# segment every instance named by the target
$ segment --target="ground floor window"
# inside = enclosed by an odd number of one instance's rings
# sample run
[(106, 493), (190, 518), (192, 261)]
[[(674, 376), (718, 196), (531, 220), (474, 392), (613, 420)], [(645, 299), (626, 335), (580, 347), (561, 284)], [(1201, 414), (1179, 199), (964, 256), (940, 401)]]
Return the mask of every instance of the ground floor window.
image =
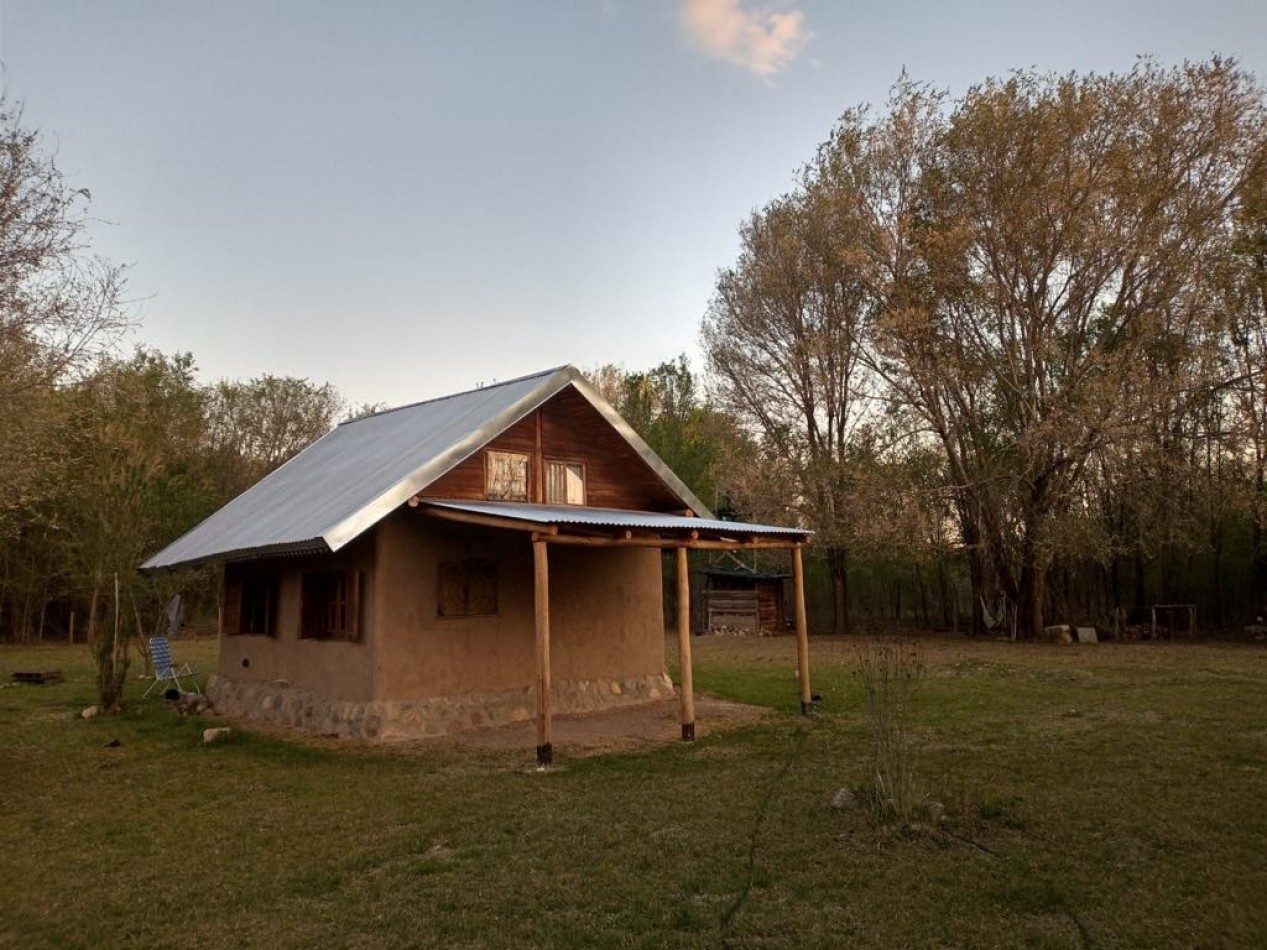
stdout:
[(360, 640), (362, 635), (362, 576), (358, 571), (305, 572), (302, 582), (301, 637), (312, 639)]
[(438, 617), (468, 617), (497, 615), (498, 609), (498, 566), (496, 562), (484, 560), (465, 560), (444, 563), (439, 564), (438, 592)]
[(226, 576), (222, 606), (224, 633), (228, 635), (252, 635), (275, 636), (277, 632), (277, 612), (279, 580), (275, 575), (242, 574)]
[(241, 603), (239, 629), (240, 634), (272, 636), (276, 635), (276, 615), (278, 596), (278, 578), (271, 576), (245, 576), (241, 583)]

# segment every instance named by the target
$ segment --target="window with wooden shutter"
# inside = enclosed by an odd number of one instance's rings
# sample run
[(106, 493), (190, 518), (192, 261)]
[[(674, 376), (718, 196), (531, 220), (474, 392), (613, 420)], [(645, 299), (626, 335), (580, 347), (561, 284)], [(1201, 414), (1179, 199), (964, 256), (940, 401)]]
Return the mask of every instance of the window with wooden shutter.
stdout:
[(313, 572), (304, 574), (302, 580), (301, 637), (311, 639), (325, 639), (357, 641), (362, 638), (363, 575), (358, 571)]
[(247, 575), (242, 578), (239, 586), (240, 598), (238, 633), (245, 635), (275, 636), (279, 582), (276, 576), (257, 576)]
[(546, 464), (546, 504), (586, 505), (585, 467), (583, 463), (550, 460)]
[(486, 479), (486, 495), (489, 499), (519, 501), (526, 501), (528, 497), (528, 480), (529, 458), (528, 454), (490, 450), (485, 453)]
[(494, 616), (498, 611), (498, 587), (499, 573), (497, 562), (478, 560), (453, 561), (439, 564), (437, 615), (445, 618), (460, 617)]
[(240, 628), (242, 597), (242, 586), (239, 578), (231, 577), (226, 574), (224, 580), (221, 621), (223, 634), (227, 636), (235, 636), (239, 634)]

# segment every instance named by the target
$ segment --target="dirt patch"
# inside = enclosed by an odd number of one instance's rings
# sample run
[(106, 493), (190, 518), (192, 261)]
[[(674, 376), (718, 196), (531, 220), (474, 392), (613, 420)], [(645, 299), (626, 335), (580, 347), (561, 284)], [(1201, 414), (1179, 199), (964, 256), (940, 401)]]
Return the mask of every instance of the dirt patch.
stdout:
[[(674, 698), (656, 702), (625, 706), (594, 712), (558, 715), (553, 718), (553, 747), (572, 756), (586, 756), (677, 741), (681, 741), (678, 700)], [(422, 740), (454, 744), (469, 748), (496, 750), (534, 749), (536, 742), (536, 726), (535, 719), (497, 727), (468, 730), (451, 734), (439, 740)], [(696, 696), (696, 738), (760, 721), (772, 713), (769, 709), (705, 697)]]

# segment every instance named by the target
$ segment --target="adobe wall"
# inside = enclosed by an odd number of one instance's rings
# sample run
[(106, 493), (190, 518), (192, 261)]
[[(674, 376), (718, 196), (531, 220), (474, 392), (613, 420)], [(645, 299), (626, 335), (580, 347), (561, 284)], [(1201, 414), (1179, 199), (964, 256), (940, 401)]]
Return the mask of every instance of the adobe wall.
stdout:
[[(402, 508), (347, 550), (333, 557), (252, 563), (236, 569), (281, 572), (277, 636), (222, 636), (219, 672), (207, 689), (219, 713), (334, 736), (371, 739), (405, 739), (530, 719), (535, 716), (535, 652), (532, 545), (527, 534), (444, 523)], [(664, 669), (661, 555), (654, 549), (588, 549), (559, 547), (550, 549), (552, 701), (557, 713), (586, 711), (671, 697), (674, 689)], [(362, 643), (298, 638), (302, 571), (354, 568), (366, 574), (365, 630)], [(500, 574), (497, 616), (446, 619), (438, 616), (439, 563), (468, 558), (496, 560)]]
[[(381, 523), (377, 530), (377, 699), (414, 700), (472, 693), (488, 693), (532, 687), (535, 679), (535, 654), (532, 547), (528, 534), (445, 523), (404, 508)], [(663, 678), (664, 670), (660, 553), (653, 549), (586, 549), (557, 547), (550, 550), (549, 562), (552, 678), (558, 694), (570, 682), (632, 681), (641, 677)], [(438, 576), (440, 562), (474, 557), (497, 560), (500, 574), (498, 614), (490, 617), (444, 618), (438, 616)]]
[[(225, 636), (221, 630), (218, 673), (221, 679), (248, 684), (284, 685), (339, 701), (372, 699), (374, 687), (374, 645), (372, 632), (376, 625), (374, 567), (375, 547), (372, 538), (361, 539), (336, 555), (319, 558), (295, 558), (262, 560), (227, 566), (225, 571), (271, 573), (279, 576), (276, 636), (250, 635)], [(361, 642), (304, 639), (299, 636), (302, 575), (304, 571), (356, 569), (365, 575), (364, 614), (366, 634)]]

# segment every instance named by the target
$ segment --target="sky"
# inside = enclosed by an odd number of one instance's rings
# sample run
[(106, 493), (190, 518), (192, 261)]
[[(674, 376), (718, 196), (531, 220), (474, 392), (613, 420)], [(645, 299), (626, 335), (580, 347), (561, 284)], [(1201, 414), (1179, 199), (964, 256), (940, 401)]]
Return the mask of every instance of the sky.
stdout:
[(1128, 70), (1142, 53), (1168, 64), (1226, 54), (1267, 80), (1267, 1), (1067, 0), (1060, 2), (920, 0), (466, 0), (461, 3), (293, 0), (0, 0), (0, 77), (9, 105), (20, 104), (25, 126), (39, 131), (70, 186), (90, 189), (92, 250), (127, 266), (136, 340), (166, 352), (192, 351), (204, 381), (278, 374), (334, 383), (350, 402), (402, 404), (571, 362), (585, 369), (612, 362), (637, 371), (685, 353), (702, 370), (697, 335), (720, 269), (735, 261), (739, 225), (751, 212), (795, 186), (795, 174), (843, 111), (861, 103), (880, 104), (900, 72), (958, 93), (984, 78), (1026, 67), (1061, 73)]

